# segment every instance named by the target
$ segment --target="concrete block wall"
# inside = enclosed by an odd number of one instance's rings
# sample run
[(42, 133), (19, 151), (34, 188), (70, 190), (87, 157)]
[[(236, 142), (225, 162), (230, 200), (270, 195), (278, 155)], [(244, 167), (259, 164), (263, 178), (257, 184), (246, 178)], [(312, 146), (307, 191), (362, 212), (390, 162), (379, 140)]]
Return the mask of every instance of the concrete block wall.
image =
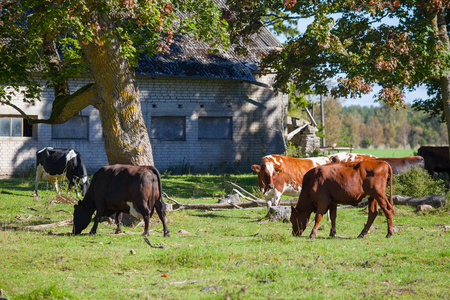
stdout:
[[(190, 168), (192, 172), (208, 171), (213, 172), (237, 170), (251, 172), (250, 168), (251, 164), (260, 163), (262, 157), (268, 154), (284, 152), (284, 148), (282, 140), (281, 113), (287, 104), (287, 96), (280, 94), (276, 97), (271, 87), (263, 87), (239, 81), (226, 80), (150, 77), (138, 76), (137, 80), (141, 97), (142, 112), (148, 129), (151, 129), (151, 116), (184, 116), (186, 120), (186, 141), (164, 141), (152, 140), (153, 154), (156, 167), (162, 172), (168, 169), (176, 170), (181, 167)], [(81, 112), (81, 115), (89, 117), (89, 132), (87, 140), (74, 140), (68, 139), (58, 140), (52, 139), (51, 125), (42, 124), (34, 125), (34, 137), (0, 137), (0, 175), (18, 175), (35, 166), (35, 151), (48, 146), (64, 148), (72, 148), (80, 152), (90, 175), (102, 166), (108, 164), (105, 152), (99, 113), (94, 107), (90, 106)], [(198, 117), (232, 117), (232, 139), (224, 140), (198, 140)], [(33, 105), (25, 104), (19, 97), (13, 102), (30, 115), (42, 118), (49, 118), (53, 97), (52, 89), (45, 89), (43, 93), (43, 101)], [(70, 80), (70, 89), (72, 93), (91, 81), (87, 76)], [(2, 106), (0, 116), (20, 116), (15, 110), (8, 106)], [(271, 77), (261, 78), (270, 83)]]

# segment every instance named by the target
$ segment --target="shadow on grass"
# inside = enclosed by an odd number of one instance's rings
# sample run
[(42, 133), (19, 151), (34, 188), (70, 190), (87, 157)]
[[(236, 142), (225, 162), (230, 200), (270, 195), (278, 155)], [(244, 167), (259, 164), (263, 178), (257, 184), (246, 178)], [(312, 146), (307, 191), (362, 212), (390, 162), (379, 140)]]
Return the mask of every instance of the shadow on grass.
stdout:
[(203, 198), (212, 197), (218, 195), (222, 196), (225, 194), (231, 193), (233, 188), (232, 186), (224, 182), (225, 180), (233, 182), (250, 192), (257, 187), (257, 177), (253, 174), (229, 175), (178, 175), (178, 176), (163, 174), (162, 179), (163, 191), (167, 193), (170, 196), (185, 198)]
[(257, 223), (258, 220), (255, 218), (247, 216), (232, 216), (226, 215), (216, 214), (212, 212), (202, 212), (194, 211), (189, 214), (192, 216), (202, 218), (221, 219), (232, 219), (251, 220), (255, 219), (255, 223)]

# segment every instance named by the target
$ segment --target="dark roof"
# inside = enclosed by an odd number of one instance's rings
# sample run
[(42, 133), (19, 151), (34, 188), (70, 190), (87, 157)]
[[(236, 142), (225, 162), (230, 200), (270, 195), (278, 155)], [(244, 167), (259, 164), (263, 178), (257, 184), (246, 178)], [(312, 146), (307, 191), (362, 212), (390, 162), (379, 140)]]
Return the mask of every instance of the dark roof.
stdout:
[(252, 36), (250, 43), (246, 44), (248, 52), (245, 56), (238, 54), (235, 50), (236, 47), (231, 45), (226, 51), (220, 50), (219, 54), (213, 54), (209, 52), (208, 44), (190, 37), (178, 36), (174, 37), (175, 42), (171, 45), (169, 54), (158, 54), (148, 58), (142, 57), (136, 69), (136, 74), (142, 75), (180, 77), (193, 77), (217, 79), (236, 79), (257, 83), (252, 71), (257, 70), (263, 56), (276, 48), (283, 46), (267, 28), (263, 27), (259, 34)]

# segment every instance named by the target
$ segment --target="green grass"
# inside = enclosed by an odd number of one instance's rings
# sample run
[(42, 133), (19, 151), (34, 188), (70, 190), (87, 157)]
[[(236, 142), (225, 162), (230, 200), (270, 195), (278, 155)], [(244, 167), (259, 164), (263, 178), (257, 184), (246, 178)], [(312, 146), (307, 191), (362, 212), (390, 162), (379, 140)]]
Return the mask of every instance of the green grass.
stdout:
[[(99, 225), (98, 235), (92, 236), (84, 234), (72, 237), (70, 226), (38, 230), (13, 230), (20, 226), (55, 222), (71, 218), (73, 210), (72, 205), (51, 203), (56, 193), (41, 183), (40, 197), (36, 202), (32, 197), (32, 179), (9, 179), (0, 181), (0, 226), (9, 226), (8, 230), (0, 231), (0, 288), (8, 299), (240, 299), (344, 299), (446, 299), (450, 293), (450, 266), (449, 233), (443, 225), (450, 225), (449, 209), (445, 208), (419, 214), (407, 206), (397, 206), (393, 224), (398, 231), (389, 239), (385, 239), (387, 229), (385, 217), (380, 214), (374, 222), (374, 228), (365, 239), (356, 239), (367, 219), (366, 208), (339, 209), (337, 220), (338, 238), (328, 238), (330, 224), (323, 220), (316, 240), (307, 239), (311, 228), (300, 238), (292, 238), (290, 223), (259, 222), (265, 215), (265, 208), (221, 211), (206, 211), (188, 210), (168, 213), (171, 238), (163, 237), (161, 224), (154, 214), (149, 240), (154, 244), (164, 244), (164, 249), (150, 248), (142, 239), (143, 227), (125, 227), (126, 234), (114, 235), (114, 226), (103, 223)], [(215, 203), (220, 195), (231, 192), (231, 187), (221, 182), (225, 178), (236, 183), (251, 191), (256, 185), (256, 176), (252, 174), (217, 176), (210, 175), (170, 176), (166, 174), (163, 178), (163, 189), (172, 197), (184, 203)]]
[(412, 156), (417, 155), (417, 150), (419, 149), (354, 149), (352, 153), (369, 154), (379, 157), (397, 157)]

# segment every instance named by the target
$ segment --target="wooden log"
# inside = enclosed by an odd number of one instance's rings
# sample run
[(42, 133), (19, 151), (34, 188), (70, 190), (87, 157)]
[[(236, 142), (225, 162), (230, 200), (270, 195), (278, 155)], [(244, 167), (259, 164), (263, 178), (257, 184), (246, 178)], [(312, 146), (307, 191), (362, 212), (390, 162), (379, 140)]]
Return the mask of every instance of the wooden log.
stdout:
[(440, 207), (444, 205), (446, 200), (444, 196), (432, 195), (424, 197), (412, 197), (400, 195), (394, 195), (393, 198), (394, 204), (406, 204), (411, 205), (416, 207), (420, 205), (426, 204), (430, 205), (434, 207)]
[(271, 222), (278, 222), (280, 221), (285, 222), (289, 222), (290, 217), (291, 213), (291, 206), (271, 206), (267, 214), (262, 220), (267, 220)]
[[(236, 209), (236, 205), (241, 208), (258, 207), (263, 207), (267, 206), (265, 200), (264, 203), (252, 202), (247, 202), (235, 203), (231, 204), (229, 203), (199, 204), (181, 204), (181, 203), (173, 205), (174, 210), (193, 209), (205, 210), (224, 209)], [(292, 200), (284, 200), (280, 202), (280, 205), (290, 206), (291, 205), (295, 205), (297, 202), (297, 198)]]

